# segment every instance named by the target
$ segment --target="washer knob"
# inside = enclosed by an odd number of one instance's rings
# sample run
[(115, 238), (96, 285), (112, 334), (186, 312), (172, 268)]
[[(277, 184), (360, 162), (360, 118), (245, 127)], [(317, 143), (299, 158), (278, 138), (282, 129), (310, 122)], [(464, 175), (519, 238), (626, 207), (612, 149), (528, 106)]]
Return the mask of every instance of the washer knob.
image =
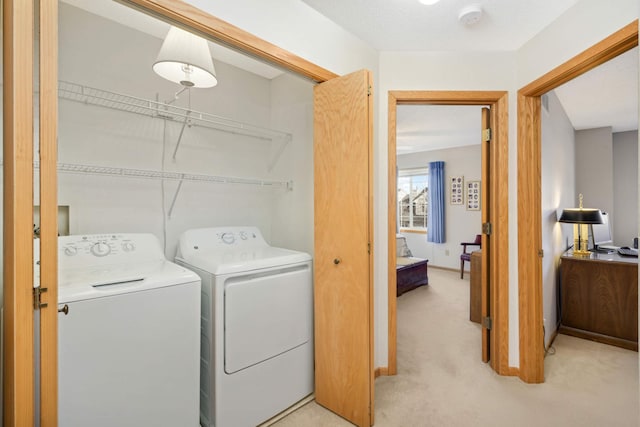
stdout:
[(110, 246), (107, 243), (103, 242), (96, 242), (91, 248), (91, 253), (92, 253), (96, 256), (100, 257), (105, 256), (109, 254), (111, 250)]
[(248, 236), (247, 236), (246, 232), (242, 231), (240, 233), (240, 238), (243, 240), (247, 240)]
[(73, 246), (68, 246), (64, 248), (64, 254), (68, 256), (73, 256), (77, 254), (77, 248)]
[(223, 233), (221, 237), (222, 241), (226, 244), (233, 244), (235, 241), (235, 236), (231, 233), (227, 232), (229, 233)]
[(122, 245), (122, 249), (126, 252), (131, 252), (135, 250), (135, 246), (133, 242), (123, 242)]

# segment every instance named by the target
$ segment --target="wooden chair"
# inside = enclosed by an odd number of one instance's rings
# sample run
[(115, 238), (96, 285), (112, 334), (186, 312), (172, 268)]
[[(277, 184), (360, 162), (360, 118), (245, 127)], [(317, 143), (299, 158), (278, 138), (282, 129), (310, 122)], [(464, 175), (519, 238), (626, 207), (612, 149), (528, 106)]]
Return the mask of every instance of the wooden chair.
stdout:
[(463, 278), (464, 270), (464, 265), (465, 261), (470, 262), (471, 258), (471, 253), (467, 253), (467, 246), (476, 246), (481, 247), (481, 235), (476, 235), (474, 242), (464, 242), (460, 244), (463, 246), (463, 252), (460, 256), (460, 268), (461, 278)]

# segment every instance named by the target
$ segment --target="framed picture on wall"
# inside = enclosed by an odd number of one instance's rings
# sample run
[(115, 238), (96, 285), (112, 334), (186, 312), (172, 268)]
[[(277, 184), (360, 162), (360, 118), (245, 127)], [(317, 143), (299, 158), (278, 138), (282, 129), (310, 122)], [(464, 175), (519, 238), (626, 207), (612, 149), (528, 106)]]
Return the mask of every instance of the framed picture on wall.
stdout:
[(466, 198), (467, 210), (471, 210), (476, 211), (480, 210), (480, 181), (468, 181), (466, 187)]
[(464, 204), (464, 176), (451, 176), (450, 179), (450, 204), (455, 205), (460, 205)]

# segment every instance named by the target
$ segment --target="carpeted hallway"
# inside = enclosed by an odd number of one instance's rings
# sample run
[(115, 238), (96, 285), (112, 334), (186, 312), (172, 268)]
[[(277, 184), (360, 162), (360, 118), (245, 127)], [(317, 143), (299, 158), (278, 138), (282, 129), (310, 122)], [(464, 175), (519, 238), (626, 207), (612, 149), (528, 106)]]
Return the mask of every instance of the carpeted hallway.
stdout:
[[(458, 272), (429, 268), (430, 285), (409, 292), (398, 298), (398, 376), (380, 377), (375, 381), (375, 425), (379, 427), (446, 426), (581, 426), (639, 426), (638, 353), (559, 334), (554, 344), (556, 354), (547, 356), (545, 363), (545, 384), (527, 385), (517, 378), (498, 376), (480, 360), (480, 326), (469, 321), (469, 279), (460, 280)], [(312, 401), (273, 425), (279, 427), (338, 427), (352, 425)]]

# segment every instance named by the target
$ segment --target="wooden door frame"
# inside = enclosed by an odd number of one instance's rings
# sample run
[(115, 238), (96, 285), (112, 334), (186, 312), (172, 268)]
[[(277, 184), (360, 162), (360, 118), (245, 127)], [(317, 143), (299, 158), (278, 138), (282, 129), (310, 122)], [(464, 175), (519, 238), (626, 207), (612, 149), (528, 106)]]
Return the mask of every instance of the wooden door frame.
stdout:
[(396, 163), (396, 139), (397, 105), (479, 105), (490, 106), (492, 121), (495, 125), (494, 138), (491, 143), (495, 148), (495, 158), (491, 158), (490, 185), (490, 221), (493, 226), (489, 256), (490, 304), (492, 308), (493, 322), (491, 337), (491, 366), (499, 375), (517, 375), (517, 368), (510, 368), (508, 363), (509, 287), (508, 192), (508, 93), (504, 91), (389, 91), (388, 102), (388, 242), (388, 368), (379, 370), (381, 374), (395, 375), (397, 371), (396, 253)]
[[(4, 0), (3, 5), (4, 120), (4, 243), (4, 317), (3, 321), (4, 341), (3, 416), (5, 426), (30, 425), (33, 419), (34, 376), (33, 369), (33, 302), (32, 297), (33, 275), (33, 199), (32, 195), (33, 165), (33, 30), (33, 3), (19, 0)], [(338, 75), (183, 2), (172, 0), (119, 0), (143, 12), (192, 30), (210, 39), (318, 83), (334, 78)], [(44, 388), (52, 391), (57, 380), (54, 376), (57, 370), (56, 360), (45, 360), (40, 368), (49, 373)], [(42, 425), (54, 426), (58, 423), (54, 407), (50, 406), (41, 416)], [(56, 254), (41, 253), (41, 261), (52, 263), (58, 251), (55, 247)], [(50, 100), (46, 106), (49, 117), (57, 115), (57, 105), (51, 110)], [(51, 80), (51, 66), (45, 65), (49, 72), (43, 78)], [(57, 176), (57, 172), (48, 170), (47, 176)], [(51, 159), (52, 152), (47, 152), (44, 157)], [(55, 307), (54, 300), (51, 296), (49, 305)], [(53, 60), (57, 60), (57, 54), (53, 53)], [(57, 22), (53, 27), (57, 32)]]
[(3, 0), (3, 163), (3, 243), (3, 297), (4, 301), (3, 330), (4, 345), (3, 352), (3, 425), (8, 427), (32, 425), (34, 416), (33, 327), (33, 129), (34, 120), (33, 113), (34, 20), (35, 12), (33, 2), (17, 0)]
[(627, 51), (638, 45), (638, 20), (635, 21), (520, 89), (518, 93), (518, 151), (517, 155), (518, 169), (518, 224), (519, 292), (520, 378), (527, 383), (544, 383), (544, 359), (542, 289), (542, 261), (539, 254), (542, 249), (541, 200), (541, 96), (546, 93)]

